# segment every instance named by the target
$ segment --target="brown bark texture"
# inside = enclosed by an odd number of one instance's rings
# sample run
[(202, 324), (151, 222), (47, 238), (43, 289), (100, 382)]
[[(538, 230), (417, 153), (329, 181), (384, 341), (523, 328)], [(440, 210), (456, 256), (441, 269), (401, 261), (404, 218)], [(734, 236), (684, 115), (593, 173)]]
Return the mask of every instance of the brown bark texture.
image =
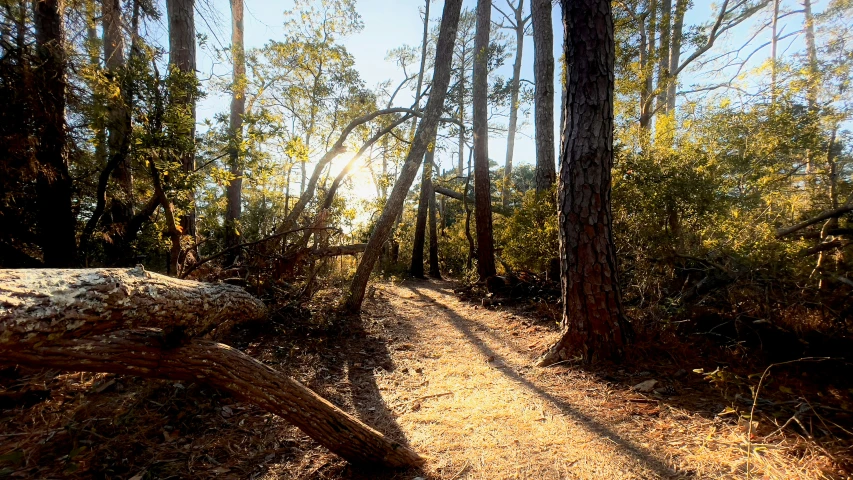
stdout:
[(60, 0), (41, 0), (33, 3), (37, 65), (34, 69), (36, 111), (35, 116), (38, 144), (35, 157), (38, 163), (38, 173), (36, 183), (36, 216), (38, 224), (38, 243), (42, 251), (44, 265), (51, 267), (73, 266), (76, 262), (75, 218), (72, 209), (72, 182), (67, 163), (66, 144), (67, 131), (65, 118), (66, 96), (66, 63), (63, 21), (64, 2)]
[(360, 312), (370, 275), (381, 252), (382, 246), (387, 240), (396, 219), (402, 210), (404, 202), (424, 155), (430, 147), (429, 143), (431, 139), (435, 138), (450, 80), (452, 58), (463, 0), (445, 0), (438, 41), (436, 46), (435, 63), (431, 92), (425, 108), (423, 119), (419, 124), (415, 137), (407, 157), (400, 169), (400, 173), (373, 232), (351, 283), (349, 295), (345, 308), (351, 312)]
[(124, 222), (131, 217), (134, 207), (132, 174), (128, 155), (129, 145), (127, 138), (131, 127), (130, 110), (129, 105), (131, 98), (128, 92), (124, 43), (122, 32), (122, 16), (120, 0), (102, 0), (103, 16), (103, 36), (105, 67), (114, 78), (118, 79), (120, 88), (123, 94), (112, 100), (108, 105), (107, 122), (108, 132), (108, 145), (110, 156), (118, 156), (113, 176), (117, 181), (121, 190), (121, 194), (117, 200), (120, 205), (120, 209)]
[(0, 361), (42, 368), (127, 374), (150, 378), (202, 382), (227, 392), (242, 401), (256, 405), (287, 420), (324, 446), (352, 463), (393, 467), (417, 466), (423, 463), (423, 459), (410, 449), (386, 437), (332, 404), (301, 384), (253, 358), (224, 344), (203, 340), (192, 340), (184, 344), (172, 345), (167, 335), (155, 330), (131, 330), (84, 338), (70, 338), (40, 343), (28, 349), (0, 349)]
[(556, 180), (553, 105), (554, 107), (554, 67), (553, 44), (552, 9), (551, 0), (531, 0), (531, 17), (533, 29), (534, 53), (534, 81), (535, 85), (534, 98), (534, 114), (536, 149), (535, 180), (535, 188), (537, 193), (548, 191)]
[[(169, 30), (169, 64), (182, 73), (194, 76), (196, 67), (196, 54), (194, 16), (194, 0), (166, 0)], [(195, 237), (196, 227), (194, 208), (194, 194), (190, 191), (188, 211), (180, 220), (181, 231), (185, 235)], [(186, 133), (193, 142), (195, 137), (195, 128), (196, 108), (194, 96), (184, 92), (183, 98), (176, 98), (175, 101), (184, 103), (184, 107), (191, 118), (191, 125)], [(182, 152), (180, 160), (185, 174), (191, 174), (195, 169), (194, 147)]]
[(432, 152), (427, 152), (424, 158), (421, 182), (413, 242), (413, 248), (411, 257), (410, 274), (416, 278), (424, 278), (424, 253), (428, 215), (429, 197), (432, 193), (432, 163), (434, 156), (434, 151)]
[(477, 265), (479, 277), (483, 280), (496, 274), (492, 220), (489, 168), (488, 143), (488, 51), (491, 22), (491, 0), (478, 0), (477, 13), (477, 27), (475, 37), (475, 54), (472, 85), (473, 107), (474, 174), (475, 214), (477, 245)]
[(620, 359), (631, 328), (623, 315), (617, 273), (615, 248), (611, 228), (611, 171), (613, 160), (614, 43), (611, 5), (609, 0), (574, 0), (563, 2), (564, 28), (571, 33), (564, 49), (568, 64), (566, 111), (566, 132), (563, 140), (558, 201), (563, 309), (561, 339), (538, 361), (542, 366), (580, 356), (587, 362), (605, 359)]
[(428, 214), (430, 239), (429, 246), (429, 273), (430, 277), (439, 279), (441, 278), (438, 251), (438, 234), (436, 213), (437, 209), (435, 194), (432, 182), (430, 182), (429, 195), (429, 205)]
[(0, 269), (0, 348), (23, 348), (47, 339), (77, 338), (105, 334), (112, 331), (148, 327), (178, 332), (187, 336), (198, 336), (210, 333), (219, 334), (241, 322), (261, 319), (267, 314), (264, 304), (241, 288), (225, 284), (213, 284), (177, 279), (146, 271), (141, 267), (126, 269), (34, 269), (20, 270)]
[(424, 461), (410, 449), (389, 439), (333, 405), (299, 383), (231, 347), (213, 341), (191, 338), (199, 335), (220, 333), (237, 322), (263, 318), (267, 314), (264, 305), (239, 287), (175, 279), (135, 269), (34, 270), (0, 270), (0, 363), (74, 371), (108, 372), (154, 378), (203, 382), (283, 417), (333, 452), (354, 463), (399, 467), (419, 465)]
[[(243, 118), (245, 111), (245, 65), (243, 16), (244, 7), (243, 0), (231, 0), (232, 24), (232, 43), (231, 47), (233, 68), (232, 83), (232, 96), (230, 108), (229, 127), (230, 144), (229, 149), (229, 170), (234, 177), (226, 188), (227, 205), (225, 223), (225, 241), (226, 247), (236, 246), (240, 242), (239, 227), (239, 221), (241, 217), (242, 197), (242, 179), (243, 173), (240, 154), (242, 140)], [(225, 263), (233, 263), (234, 257), (227, 259)]]

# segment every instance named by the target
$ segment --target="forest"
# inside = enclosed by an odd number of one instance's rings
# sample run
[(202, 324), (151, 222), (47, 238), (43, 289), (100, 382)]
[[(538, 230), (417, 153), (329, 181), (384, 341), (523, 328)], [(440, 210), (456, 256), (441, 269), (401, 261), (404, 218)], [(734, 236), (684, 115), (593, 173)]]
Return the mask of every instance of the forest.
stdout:
[(291, 0), (0, 0), (0, 425), (0, 478), (480, 479), (663, 478), (847, 479), (853, 473), (853, 0)]

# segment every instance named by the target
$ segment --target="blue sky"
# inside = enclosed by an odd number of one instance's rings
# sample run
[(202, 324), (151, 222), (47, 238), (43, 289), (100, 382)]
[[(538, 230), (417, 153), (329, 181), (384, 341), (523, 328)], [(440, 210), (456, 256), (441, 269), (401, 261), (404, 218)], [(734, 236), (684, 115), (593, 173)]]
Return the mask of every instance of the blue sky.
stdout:
[[(366, 84), (371, 87), (390, 79), (395, 86), (402, 78), (402, 71), (392, 63), (385, 60), (388, 50), (406, 44), (419, 46), (422, 26), (419, 10), (424, 6), (424, 0), (358, 0), (357, 7), (364, 23), (364, 30), (346, 39), (344, 43), (356, 59), (356, 66)], [(259, 47), (271, 39), (281, 39), (283, 35), (284, 12), (292, 7), (292, 1), (246, 0), (245, 39), (247, 48)], [(210, 45), (220, 47), (230, 44), (230, 9), (228, 0), (208, 0), (205, 4), (198, 0), (197, 27), (200, 33), (206, 34)], [(714, 49), (718, 52), (741, 43), (770, 17), (769, 7), (720, 40)], [(534, 151), (532, 118), (521, 117), (522, 125), (516, 140), (514, 164), (534, 162)], [(710, 22), (717, 5), (709, 1), (695, 0), (685, 20), (685, 27)], [(199, 120), (227, 110), (229, 102), (228, 96), (212, 92), (200, 104), (198, 110)], [(230, 64), (213, 64), (208, 48), (199, 50), (198, 68), (203, 78), (211, 74), (222, 75), (226, 80), (230, 74)], [(532, 79), (533, 53), (532, 37), (526, 37), (524, 46), (522, 78)], [(490, 139), (490, 157), (502, 165), (505, 157), (506, 140), (503, 136)], [(555, 56), (559, 56), (562, 45), (562, 29), (559, 6), (555, 6), (553, 14), (555, 39)], [(716, 79), (687, 72), (680, 80), (687, 85), (694, 83), (713, 83)], [(797, 14), (780, 23), (791, 23), (786, 31), (797, 30), (803, 19)], [(753, 57), (752, 64), (757, 65), (766, 60), (769, 54), (769, 48), (765, 48)], [(441, 0), (432, 3), (433, 20), (436, 24), (444, 4)], [(757, 46), (769, 40), (771, 34), (767, 31), (760, 34), (753, 43)], [(506, 77), (511, 75), (512, 57), (498, 73)], [(451, 166), (454, 161), (446, 156), (440, 160), (445, 169)], [(814, 10), (821, 11), (827, 0), (816, 0)], [(783, 6), (796, 7), (794, 0), (783, 0)], [(476, 7), (476, 0), (465, 0), (465, 7)], [(793, 50), (797, 50), (802, 41), (795, 38)], [(398, 104), (408, 105), (408, 98)], [(495, 0), (499, 6), (506, 0)], [(499, 16), (494, 11), (493, 20)], [(527, 1), (525, 8), (530, 9)]]

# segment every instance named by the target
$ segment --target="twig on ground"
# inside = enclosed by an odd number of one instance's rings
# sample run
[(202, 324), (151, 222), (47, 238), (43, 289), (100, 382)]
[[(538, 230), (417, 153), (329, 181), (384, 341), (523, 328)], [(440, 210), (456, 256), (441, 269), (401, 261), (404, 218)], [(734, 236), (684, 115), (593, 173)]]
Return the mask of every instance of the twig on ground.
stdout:
[[(747, 453), (746, 470), (747, 480), (751, 477), (750, 463), (751, 463), (753, 421), (756, 407), (758, 402), (760, 390), (765, 379), (770, 370), (775, 367), (802, 362), (808, 362), (812, 361), (816, 362), (830, 360), (834, 359), (830, 357), (805, 357), (799, 359), (771, 364), (764, 371), (761, 376), (758, 384), (753, 394), (753, 400), (748, 421), (749, 423), (747, 434)], [(795, 415), (793, 418), (799, 422)]]

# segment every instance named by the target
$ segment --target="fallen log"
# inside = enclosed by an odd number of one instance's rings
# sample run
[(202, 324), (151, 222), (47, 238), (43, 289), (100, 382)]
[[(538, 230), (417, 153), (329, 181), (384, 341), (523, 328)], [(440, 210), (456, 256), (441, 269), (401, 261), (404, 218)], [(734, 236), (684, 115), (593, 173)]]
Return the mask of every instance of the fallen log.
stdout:
[(241, 288), (226, 284), (213, 284), (177, 279), (149, 272), (140, 267), (126, 269), (0, 269), (0, 345), (31, 343), (35, 334), (50, 335), (51, 339), (90, 336), (112, 331), (148, 327), (160, 328), (167, 332), (178, 332), (188, 337), (222, 333), (239, 323), (262, 319), (267, 314), (264, 304)]
[(327, 401), (299, 383), (251, 357), (226, 345), (206, 340), (192, 340), (185, 344), (171, 347), (169, 338), (160, 330), (135, 330), (114, 332), (90, 338), (67, 338), (52, 342), (43, 342), (26, 349), (8, 349), (0, 346), (0, 362), (11, 362), (32, 367), (135, 375), (148, 378), (201, 382), (227, 392), (238, 399), (258, 406), (287, 420), (319, 443), (352, 463), (405, 467), (421, 465), (424, 460), (407, 447), (391, 440)]
[(295, 381), (235, 349), (221, 343), (192, 337), (218, 333), (237, 323), (265, 317), (264, 305), (239, 287), (180, 280), (147, 272), (139, 266), (133, 269), (39, 270), (0, 270), (0, 364), (16, 364), (30, 367), (136, 375), (141, 377), (202, 382), (227, 392), (239, 399), (281, 416), (336, 454), (353, 463), (402, 467), (419, 465), (424, 462), (415, 452), (387, 438)]
[(322, 247), (313, 249), (310, 251), (311, 255), (319, 257), (339, 256), (348, 255), (356, 255), (364, 252), (367, 244), (364, 243), (360, 244), (345, 245)]

